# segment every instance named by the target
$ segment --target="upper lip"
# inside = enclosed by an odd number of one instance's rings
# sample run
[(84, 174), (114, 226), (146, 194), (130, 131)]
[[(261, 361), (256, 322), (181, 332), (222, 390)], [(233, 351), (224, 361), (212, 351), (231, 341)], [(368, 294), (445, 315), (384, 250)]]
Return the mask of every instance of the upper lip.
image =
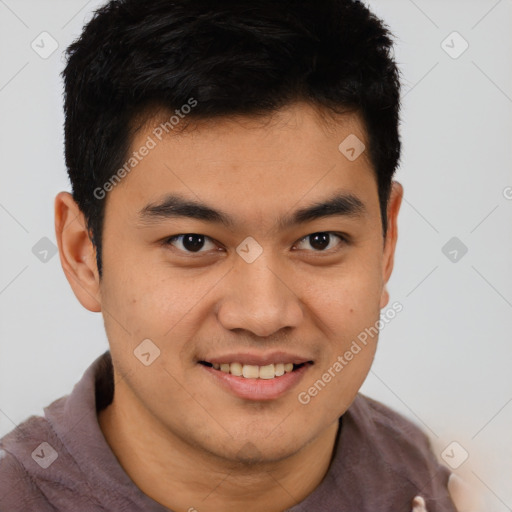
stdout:
[(312, 361), (312, 359), (295, 354), (280, 351), (278, 352), (271, 352), (266, 354), (246, 353), (228, 353), (221, 356), (214, 356), (200, 359), (200, 361), (219, 364), (226, 363), (234, 363), (234, 362), (246, 365), (266, 366), (271, 364), (286, 363), (300, 364)]

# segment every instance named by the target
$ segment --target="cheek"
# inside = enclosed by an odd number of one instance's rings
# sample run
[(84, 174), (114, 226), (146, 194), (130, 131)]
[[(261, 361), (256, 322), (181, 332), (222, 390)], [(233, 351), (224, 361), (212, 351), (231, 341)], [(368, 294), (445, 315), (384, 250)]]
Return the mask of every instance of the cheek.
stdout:
[(311, 281), (307, 296), (309, 307), (321, 321), (321, 327), (328, 341), (315, 377), (330, 382), (328, 386), (329, 390), (324, 394), (324, 400), (331, 396), (333, 400), (351, 400), (366, 376), (372, 363), (378, 338), (378, 331), (375, 327), (380, 317), (381, 283), (378, 264), (359, 261), (348, 270), (348, 265), (329, 276)]
[(318, 274), (314, 277), (303, 276), (308, 285), (304, 290), (305, 299), (321, 318), (339, 332), (339, 324), (344, 325), (343, 331), (347, 331), (350, 326), (359, 326), (364, 328), (366, 323), (379, 315), (382, 286), (380, 267), (374, 262), (357, 261), (351, 266), (347, 265), (332, 269), (329, 273), (322, 275)]
[(104, 272), (104, 279), (102, 295), (102, 303), (107, 311), (112, 313), (135, 337), (160, 337), (166, 332), (179, 320), (187, 306), (189, 301), (194, 299), (194, 291), (185, 295), (184, 287), (180, 281), (171, 279), (163, 273), (161, 269), (150, 268), (144, 262), (125, 253), (125, 257), (114, 264), (110, 264), (105, 259)]
[(218, 275), (205, 274), (201, 277), (194, 275), (180, 275), (165, 268), (154, 269), (146, 268), (136, 272), (127, 263), (112, 269), (106, 269), (104, 286), (105, 293), (101, 296), (105, 311), (111, 314), (104, 314), (106, 331), (111, 344), (129, 348), (132, 353), (143, 340), (149, 339), (157, 346), (160, 352), (158, 361), (175, 372), (181, 372), (183, 365), (190, 364), (194, 344), (188, 343), (196, 334), (198, 329), (206, 320), (212, 309), (211, 290), (219, 279)]

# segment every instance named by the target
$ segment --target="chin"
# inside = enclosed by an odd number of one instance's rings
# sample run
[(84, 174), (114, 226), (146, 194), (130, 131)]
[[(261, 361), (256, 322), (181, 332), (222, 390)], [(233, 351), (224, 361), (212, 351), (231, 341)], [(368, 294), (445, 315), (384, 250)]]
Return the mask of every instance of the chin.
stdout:
[(300, 450), (307, 442), (301, 443), (296, 441), (297, 437), (294, 435), (295, 442), (290, 441), (289, 443), (283, 443), (282, 436), (279, 440), (258, 439), (247, 437), (246, 439), (230, 440), (228, 449), (219, 451), (219, 445), (216, 443), (213, 453), (217, 456), (229, 460), (234, 463), (243, 465), (247, 467), (266, 464), (275, 463), (290, 457)]

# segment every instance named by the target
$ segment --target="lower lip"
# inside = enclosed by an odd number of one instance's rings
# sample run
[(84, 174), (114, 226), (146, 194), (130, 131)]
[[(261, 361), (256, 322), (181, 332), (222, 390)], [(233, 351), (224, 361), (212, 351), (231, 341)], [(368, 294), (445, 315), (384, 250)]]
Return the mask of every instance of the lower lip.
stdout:
[(307, 363), (303, 366), (293, 371), (272, 379), (250, 379), (233, 375), (198, 363), (207, 372), (222, 386), (237, 396), (244, 399), (251, 400), (273, 400), (279, 398), (298, 384), (311, 364)]

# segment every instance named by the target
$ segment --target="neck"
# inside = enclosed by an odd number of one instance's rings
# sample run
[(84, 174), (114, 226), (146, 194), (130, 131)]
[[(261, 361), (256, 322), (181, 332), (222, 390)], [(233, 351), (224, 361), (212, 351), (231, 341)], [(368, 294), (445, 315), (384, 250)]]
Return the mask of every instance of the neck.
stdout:
[(319, 436), (301, 450), (283, 460), (248, 464), (224, 459), (188, 444), (156, 423), (154, 418), (141, 408), (134, 408), (124, 397), (123, 388), (117, 387), (112, 404), (98, 413), (98, 421), (106, 440), (124, 470), (139, 489), (158, 503), (174, 511), (227, 512), (238, 512), (242, 509), (246, 512), (280, 512), (302, 501), (318, 486), (327, 472), (331, 461), (338, 430), (338, 421), (334, 422)]

